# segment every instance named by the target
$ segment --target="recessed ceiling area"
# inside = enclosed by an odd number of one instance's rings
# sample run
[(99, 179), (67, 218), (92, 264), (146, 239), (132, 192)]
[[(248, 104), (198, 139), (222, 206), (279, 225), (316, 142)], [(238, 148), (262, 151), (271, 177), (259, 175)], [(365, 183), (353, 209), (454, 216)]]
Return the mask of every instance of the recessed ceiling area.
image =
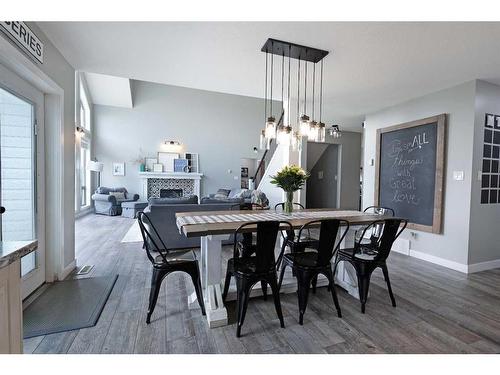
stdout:
[[(489, 22), (439, 23), (412, 22), (406, 23), (376, 22), (227, 22), (38, 22), (41, 28), (75, 69), (127, 78), (254, 97), (264, 97), (264, 72), (265, 54), (260, 51), (267, 38), (279, 39), (330, 51), (324, 64), (324, 119), (327, 124), (337, 123), (344, 127), (359, 130), (364, 115), (389, 106), (473, 79), (481, 79), (500, 82), (500, 52), (496, 46), (500, 36), (500, 23)], [(280, 89), (274, 98), (280, 100)]]
[(112, 106), (118, 107), (131, 108), (133, 107), (131, 84), (129, 79), (120, 77), (86, 72), (85, 74), (85, 78), (93, 104)]

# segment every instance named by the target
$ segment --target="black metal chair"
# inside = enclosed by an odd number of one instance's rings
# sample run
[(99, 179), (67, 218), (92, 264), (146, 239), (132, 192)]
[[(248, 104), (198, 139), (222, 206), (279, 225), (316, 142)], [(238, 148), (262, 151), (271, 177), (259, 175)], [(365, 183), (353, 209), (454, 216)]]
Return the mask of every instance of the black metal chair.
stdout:
[[(284, 250), (289, 247), (291, 253), (302, 252), (307, 248), (317, 249), (318, 244), (318, 240), (312, 237), (310, 232), (308, 228), (307, 233), (307, 237), (303, 236), (300, 241), (295, 241), (295, 230), (284, 231), (280, 231), (283, 239), (281, 252), (277, 262), (278, 269), (280, 267)], [(284, 202), (274, 205), (275, 212), (280, 206), (283, 211), (285, 203)], [(297, 202), (292, 203), (301, 209), (306, 209), (303, 205)]]
[[(287, 266), (291, 267), (297, 279), (299, 311), (299, 324), (303, 325), (303, 318), (307, 305), (309, 290), (312, 282), (315, 289), (315, 282), (319, 274), (323, 274), (328, 278), (330, 291), (339, 317), (341, 317), (341, 311), (335, 289), (334, 278), (331, 261), (337, 251), (349, 228), (349, 224), (346, 220), (332, 219), (310, 221), (302, 226), (299, 231), (297, 240), (299, 241), (303, 230), (309, 228), (314, 225), (320, 224), (320, 232), (318, 244), (316, 251), (292, 253), (283, 255), (283, 263), (280, 274), (279, 287), (281, 287), (285, 271)], [(340, 226), (346, 226), (338, 241), (336, 241), (339, 231)]]
[[(388, 207), (380, 206), (370, 206), (365, 208), (363, 212), (368, 213), (370, 210), (372, 214), (379, 215), (390, 216), (394, 217), (395, 213), (393, 209)], [(366, 247), (372, 246), (372, 247), (376, 246), (376, 243), (381, 234), (383, 225), (376, 225), (371, 228), (370, 239), (370, 244), (364, 243), (363, 246)], [(365, 234), (366, 226), (360, 228), (355, 231), (355, 236), (356, 240), (360, 238), (362, 233)]]
[[(276, 311), (282, 328), (284, 328), (284, 324), (280, 302), (277, 275), (275, 256), (274, 252), (277, 236), (281, 225), (292, 227), (290, 223), (277, 221), (262, 221), (242, 224), (235, 232), (235, 237), (233, 249), (233, 258), (229, 259), (228, 261), (222, 300), (226, 299), (229, 288), (231, 277), (236, 278), (237, 294), (237, 312), (238, 318), (236, 336), (240, 337), (242, 325), (244, 321), (251, 290), (254, 285), (260, 281), (262, 290), (265, 298), (267, 291), (267, 283), (271, 287)], [(256, 226), (257, 238), (255, 248), (255, 255), (243, 257), (237, 245), (237, 234), (244, 232), (253, 232)]]
[(365, 208), (363, 212), (365, 212), (365, 213), (371, 210), (373, 211), (373, 213), (381, 215), (389, 215), (394, 217), (395, 213), (393, 209), (389, 207), (379, 206), (370, 206), (366, 208)]
[[(251, 232), (239, 233), (240, 238), (238, 240), (238, 244), (237, 244), (241, 251), (244, 257), (250, 256), (255, 253), (255, 244), (253, 244), (253, 235)], [(239, 203), (231, 206), (231, 210), (241, 210), (245, 211), (250, 210), (261, 210), (265, 208), (257, 203)]]
[[(359, 239), (355, 241), (354, 248), (346, 249), (340, 249), (336, 255), (334, 273), (339, 262), (346, 261), (353, 265), (357, 275), (359, 296), (361, 304), (361, 312), (365, 314), (365, 307), (367, 300), (371, 275), (374, 270), (379, 267), (381, 268), (386, 282), (393, 307), (396, 307), (396, 302), (391, 287), (386, 260), (390, 253), (393, 244), (406, 227), (408, 222), (406, 219), (392, 218), (391, 219), (379, 220), (374, 221), (364, 229)], [(365, 233), (376, 227), (381, 227), (381, 235), (375, 239), (372, 235), (367, 243), (362, 243), (365, 237)]]
[[(150, 324), (150, 319), (155, 307), (162, 282), (168, 274), (178, 271), (184, 272), (189, 274), (193, 282), (197, 298), (203, 315), (205, 315), (205, 309), (202, 291), (198, 262), (192, 250), (168, 250), (150, 219), (146, 213), (140, 212), (138, 215), (138, 220), (146, 251), (147, 256), (153, 266), (153, 272), (151, 282), (151, 286), (146, 323)], [(158, 254), (153, 254), (154, 251)]]

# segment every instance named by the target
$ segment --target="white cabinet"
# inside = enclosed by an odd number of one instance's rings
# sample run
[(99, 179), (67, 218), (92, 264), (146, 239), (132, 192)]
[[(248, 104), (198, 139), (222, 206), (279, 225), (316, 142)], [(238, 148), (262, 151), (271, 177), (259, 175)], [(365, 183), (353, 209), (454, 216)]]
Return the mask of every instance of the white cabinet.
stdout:
[(7, 353), (22, 353), (22, 312), (21, 289), (20, 264), (20, 260), (18, 259), (7, 266), (0, 269), (0, 354)]

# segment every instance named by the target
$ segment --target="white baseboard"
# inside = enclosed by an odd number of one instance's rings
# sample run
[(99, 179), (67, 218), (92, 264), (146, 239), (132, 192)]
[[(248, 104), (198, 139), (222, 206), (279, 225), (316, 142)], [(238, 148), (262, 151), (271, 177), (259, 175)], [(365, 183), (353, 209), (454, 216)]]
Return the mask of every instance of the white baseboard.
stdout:
[(58, 276), (58, 280), (62, 281), (63, 280), (76, 268), (76, 259), (74, 259), (70, 264), (66, 266)]
[(467, 265), (456, 262), (442, 258), (422, 252), (414, 250), (410, 250), (409, 256), (413, 257), (433, 263), (438, 265), (458, 271), (464, 273), (468, 273), (468, 267)]
[(471, 264), (468, 267), (468, 273), (473, 273), (492, 269), (499, 268), (500, 268), (500, 259), (495, 259), (495, 260)]

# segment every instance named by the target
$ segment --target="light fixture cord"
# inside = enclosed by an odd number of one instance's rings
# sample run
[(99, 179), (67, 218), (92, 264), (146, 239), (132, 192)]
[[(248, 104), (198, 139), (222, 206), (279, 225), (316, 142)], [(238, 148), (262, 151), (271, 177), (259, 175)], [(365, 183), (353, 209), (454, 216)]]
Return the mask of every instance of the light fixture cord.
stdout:
[(298, 72), (297, 91), (297, 114), (298, 122), (300, 122), (300, 108), (299, 110), (300, 102), (300, 61), (301, 63), (300, 56), (299, 55), (298, 62)]
[[(271, 56), (271, 72), (270, 79), (271, 77), (270, 88), (270, 115), (273, 116), (272, 105), (273, 105), (272, 100), (273, 102), (273, 92), (272, 94), (273, 88), (273, 58), (274, 54), (272, 51)], [(273, 50), (273, 43), (271, 46)]]
[(267, 122), (267, 95), (268, 89), (267, 85), (268, 83), (268, 52), (266, 48), (266, 52), (265, 73), (265, 122)]
[(307, 94), (307, 61), (305, 61), (305, 79), (304, 96), (304, 114), (306, 114), (306, 110)]
[(287, 97), (288, 103), (287, 123), (290, 127), (291, 122), (290, 119), (290, 104), (291, 100), (290, 99), (290, 76), (291, 60), (291, 56), (290, 58), (291, 52), (291, 46), (289, 46), (288, 73)]
[[(281, 79), (281, 87), (282, 107), (282, 111), (284, 111), (284, 51), (282, 55), (282, 56)], [(284, 118), (283, 119), (284, 121)]]
[(321, 60), (320, 80), (320, 103), (319, 116), (320, 124), (322, 121), (322, 95), (323, 89), (322, 91), (323, 83), (323, 60)]
[(315, 80), (316, 82), (315, 69), (316, 63), (314, 63), (313, 66), (313, 82), (312, 99), (312, 119), (315, 120)]

